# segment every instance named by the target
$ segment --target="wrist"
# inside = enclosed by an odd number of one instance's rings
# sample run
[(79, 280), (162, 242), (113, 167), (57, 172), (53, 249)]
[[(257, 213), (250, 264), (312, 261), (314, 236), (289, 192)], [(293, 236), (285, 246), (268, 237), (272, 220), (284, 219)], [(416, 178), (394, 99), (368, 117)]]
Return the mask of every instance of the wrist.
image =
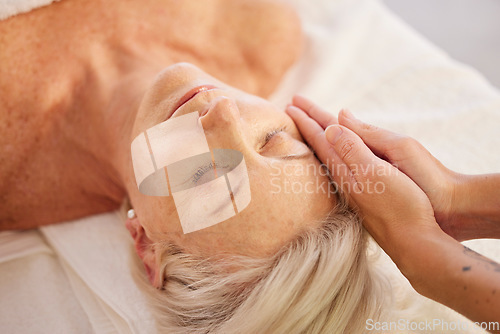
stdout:
[(442, 230), (456, 240), (461, 241), (470, 239), (470, 231), (468, 231), (467, 226), (468, 214), (470, 206), (472, 205), (470, 195), (471, 180), (472, 176), (453, 172), (451, 172), (450, 190), (447, 192), (449, 200), (445, 212), (436, 212), (436, 217)]
[(459, 249), (461, 244), (449, 236), (440, 229), (437, 228), (410, 235), (406, 240), (400, 240), (404, 244), (393, 259), (400, 271), (405, 276), (416, 291), (423, 295), (428, 297), (433, 294), (431, 290), (439, 276), (446, 272), (445, 268), (447, 264), (446, 255), (450, 254), (450, 250)]
[(500, 184), (498, 174), (492, 175), (460, 175), (458, 176), (453, 197), (450, 221), (454, 222), (450, 232), (451, 235), (460, 241), (481, 238), (500, 238), (500, 202), (497, 188)]
[(473, 175), (458, 174), (456, 178), (455, 186), (454, 191), (452, 198), (452, 215), (458, 218), (466, 216), (474, 209), (474, 202), (477, 197), (475, 195), (476, 189), (474, 180), (475, 176)]

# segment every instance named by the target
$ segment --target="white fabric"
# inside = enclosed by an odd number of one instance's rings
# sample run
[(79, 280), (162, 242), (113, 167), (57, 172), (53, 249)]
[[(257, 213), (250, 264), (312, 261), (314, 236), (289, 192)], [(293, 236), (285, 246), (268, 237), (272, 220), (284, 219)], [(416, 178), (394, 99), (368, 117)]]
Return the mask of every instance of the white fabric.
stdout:
[(393, 15), (376, 0), (352, 0), (324, 1), (324, 6), (312, 6), (304, 0), (294, 0), (305, 23), (306, 38), (302, 61), (290, 71), (272, 100), (282, 105), (289, 102), (291, 94), (297, 92), (309, 97), (336, 114), (341, 108), (348, 108), (365, 121), (413, 136), (420, 141), (449, 168), (462, 172), (473, 173), (498, 172), (500, 168), (500, 135), (500, 93), (474, 70), (454, 61), (418, 35), (410, 28)]
[(92, 328), (88, 318), (74, 294), (58, 258), (43, 239), (38, 230), (23, 232), (0, 232), (0, 333), (90, 333)]
[(138, 289), (131, 275), (130, 253), (132, 245), (132, 240), (121, 219), (117, 213), (107, 213), (60, 225), (54, 225), (41, 228), (41, 230), (59, 257), (78, 298), (87, 313), (96, 333), (154, 333), (154, 322), (148, 310), (144, 296)]
[[(417, 138), (448, 167), (461, 172), (479, 173), (500, 171), (499, 137), (500, 121), (500, 94), (473, 70), (455, 62), (424, 40), (374, 0), (318, 0), (313, 5), (305, 0), (289, 0), (296, 6), (304, 22), (305, 44), (302, 59), (290, 71), (271, 100), (283, 106), (295, 92), (303, 93), (334, 113), (345, 106), (364, 120)], [(90, 325), (95, 333), (153, 333), (151, 319), (142, 297), (130, 276), (128, 261), (130, 239), (115, 213), (86, 218), (72, 223), (42, 228), (51, 248), (37, 244), (41, 251), (31, 253), (25, 250), (4, 249), (6, 261), (0, 263), (0, 287), (3, 296), (0, 308), (2, 332), (28, 333), (32, 331), (18, 322), (3, 320), (22, 319), (19, 315), (8, 313), (11, 301), (16, 300), (17, 311), (37, 315), (48, 313), (47, 317), (59, 317), (62, 326), (80, 326), (78, 331), (54, 331), (41, 320), (33, 320), (40, 328), (37, 332), (87, 332)], [(463, 319), (452, 311), (411, 293), (399, 294), (395, 297), (400, 304), (412, 305), (410, 316), (414, 319)], [(24, 290), (17, 281), (33, 272), (26, 274), (26, 262), (41, 265), (46, 257), (50, 258), (56, 270), (39, 283), (40, 289)], [(467, 243), (473, 248), (500, 262), (500, 242), (481, 240)], [(55, 298), (43, 299), (43, 292), (61, 280), (65, 271), (67, 280), (60, 292), (67, 300)], [(390, 261), (381, 261), (381, 265), (396, 278), (399, 273)], [(69, 311), (78, 307), (65, 304), (77, 300), (85, 317)], [(400, 292), (409, 286), (402, 280), (394, 280)], [(23, 239), (22, 234), (10, 234), (9, 238)], [(59, 265), (53, 263), (54, 253), (58, 255)], [(37, 304), (37, 311), (30, 310)]]
[(0, 0), (0, 20), (3, 20), (15, 15), (25, 13), (37, 8), (51, 4), (51, 3), (60, 0)]

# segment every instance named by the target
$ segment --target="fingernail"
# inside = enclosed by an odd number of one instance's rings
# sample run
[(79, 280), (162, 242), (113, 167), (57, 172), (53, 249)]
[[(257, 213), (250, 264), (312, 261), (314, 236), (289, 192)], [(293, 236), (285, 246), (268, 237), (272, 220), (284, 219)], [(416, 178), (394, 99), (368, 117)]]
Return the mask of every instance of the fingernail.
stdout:
[(334, 144), (339, 138), (343, 131), (341, 127), (335, 125), (331, 125), (326, 128), (325, 133), (326, 139), (332, 144)]

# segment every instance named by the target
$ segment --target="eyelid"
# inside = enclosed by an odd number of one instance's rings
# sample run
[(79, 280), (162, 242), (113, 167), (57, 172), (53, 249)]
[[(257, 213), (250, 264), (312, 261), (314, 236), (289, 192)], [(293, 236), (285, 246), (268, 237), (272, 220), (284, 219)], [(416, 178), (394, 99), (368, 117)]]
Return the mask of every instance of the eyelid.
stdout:
[(260, 148), (261, 149), (263, 149), (274, 136), (275, 135), (281, 132), (287, 131), (286, 130), (286, 126), (282, 126), (282, 127), (274, 129), (266, 133), (266, 134), (262, 140), (260, 141), (263, 143)]

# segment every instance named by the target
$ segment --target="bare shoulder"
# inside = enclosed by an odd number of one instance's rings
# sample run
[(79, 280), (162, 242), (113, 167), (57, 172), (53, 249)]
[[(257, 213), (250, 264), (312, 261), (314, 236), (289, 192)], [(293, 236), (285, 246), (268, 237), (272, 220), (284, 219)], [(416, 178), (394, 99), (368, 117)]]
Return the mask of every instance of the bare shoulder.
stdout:
[(292, 6), (282, 1), (262, 0), (243, 0), (229, 2), (227, 10), (236, 13), (240, 13), (230, 24), (234, 25), (233, 30), (239, 34), (237, 38), (241, 41), (249, 60), (253, 62), (264, 78), (261, 82), (267, 82), (267, 86), (261, 84), (263, 91), (260, 95), (267, 96), (275, 89), (285, 72), (297, 61), (301, 52), (303, 39), (301, 23), (297, 13)]

